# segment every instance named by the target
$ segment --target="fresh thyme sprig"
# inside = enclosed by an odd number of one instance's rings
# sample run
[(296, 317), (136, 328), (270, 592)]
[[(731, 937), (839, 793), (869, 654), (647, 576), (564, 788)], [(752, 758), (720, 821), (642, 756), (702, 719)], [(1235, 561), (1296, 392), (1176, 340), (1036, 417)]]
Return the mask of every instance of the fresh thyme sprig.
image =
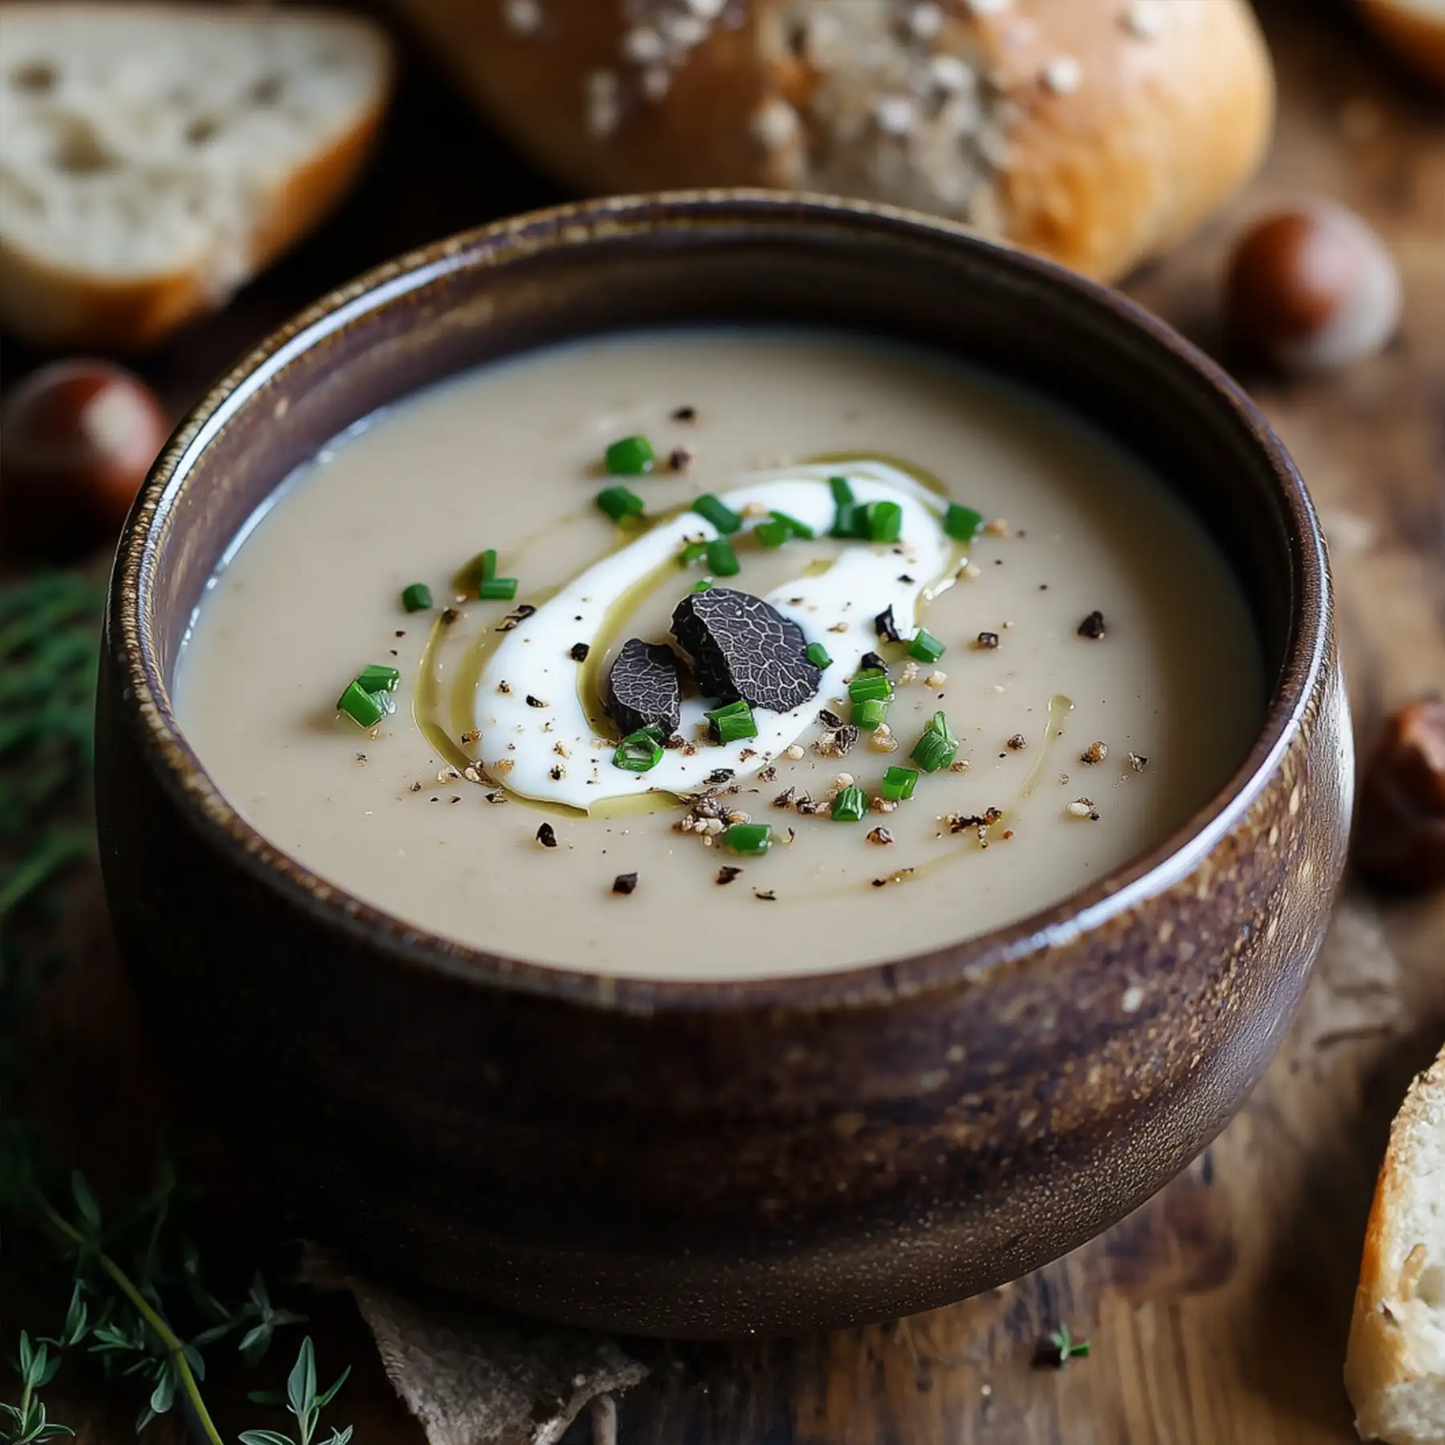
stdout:
[(1037, 1355), (1037, 1363), (1063, 1368), (1071, 1359), (1089, 1355), (1091, 1347), (1088, 1340), (1075, 1339), (1068, 1324), (1061, 1322), (1058, 1328), (1050, 1333), (1040, 1344)]
[[(321, 1412), (335, 1397), (350, 1374), (349, 1365), (326, 1391), (318, 1391), (318, 1381), (312, 1341), (308, 1336), (303, 1342), (296, 1362), (288, 1378), (287, 1393), (283, 1396), (254, 1391), (250, 1397), (256, 1403), (284, 1405), (298, 1422), (299, 1440), (265, 1429), (244, 1431), (239, 1438), (239, 1445), (312, 1445)], [(347, 1445), (353, 1435), (352, 1426), (342, 1429), (332, 1428), (330, 1435), (316, 1445)]]
[[(208, 1445), (226, 1445), (202, 1396), (207, 1363), (201, 1351), (228, 1338), (247, 1363), (259, 1363), (280, 1328), (305, 1323), (305, 1316), (273, 1304), (262, 1276), (256, 1273), (243, 1304), (230, 1310), (204, 1285), (197, 1253), (189, 1244), (181, 1246), (179, 1266), (171, 1264), (164, 1231), (177, 1190), (174, 1173), (166, 1166), (158, 1184), (144, 1199), (109, 1224), (83, 1174), (71, 1174), (72, 1208), (63, 1211), (41, 1185), (39, 1164), (13, 1125), (6, 1150), (0, 1153), (0, 1176), (14, 1185), (9, 1207), (19, 1206), (49, 1233), (74, 1266), (74, 1287), (66, 1322), (59, 1336), (42, 1342), (47, 1356), (37, 1368), (27, 1338), (21, 1345), (24, 1416), (0, 1418), (0, 1445), (39, 1445), (33, 1429), (46, 1423), (36, 1391), (53, 1378), (64, 1352), (83, 1344), (87, 1355), (97, 1357), (111, 1379), (131, 1379), (145, 1388), (147, 1400), (136, 1423), (137, 1432), (182, 1403)], [(300, 1391), (309, 1374), (314, 1386), (314, 1355), (308, 1338), (297, 1361), (311, 1360), (282, 1404), (302, 1405), (300, 1445), (310, 1445), (320, 1410), (334, 1398), (348, 1372), (327, 1392)], [(183, 1333), (162, 1290), (181, 1285), (186, 1309), (203, 1327)], [(136, 1264), (128, 1266), (121, 1261), (133, 1252)], [(349, 1436), (333, 1431), (337, 1445)]]
[(18, 1361), (15, 1365), (22, 1382), (22, 1395), (18, 1405), (0, 1404), (0, 1428), (5, 1431), (3, 1438), (12, 1445), (37, 1445), (41, 1442), (75, 1434), (68, 1426), (47, 1421), (45, 1407), (38, 1397), (38, 1390), (51, 1381), (58, 1370), (61, 1362), (59, 1355), (51, 1356), (46, 1342), (42, 1340), (33, 1347), (27, 1333), (22, 1331), (20, 1336)]

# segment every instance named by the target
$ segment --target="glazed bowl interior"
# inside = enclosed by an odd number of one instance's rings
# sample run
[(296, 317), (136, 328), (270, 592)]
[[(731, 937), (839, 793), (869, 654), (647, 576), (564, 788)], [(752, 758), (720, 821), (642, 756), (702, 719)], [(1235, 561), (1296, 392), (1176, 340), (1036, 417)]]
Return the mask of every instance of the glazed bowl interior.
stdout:
[[(1233, 569), (1255, 620), (1267, 671), (1268, 707), (1256, 745), (1223, 789), (1158, 848), (1063, 903), (968, 945), (975, 959), (1008, 957), (1094, 906), (1123, 907), (1129, 885), (1142, 886), (1242, 810), (1299, 713), (1324, 656), (1329, 611), (1323, 544), (1308, 498), (1285, 452), (1241, 393), (1209, 360), (1122, 296), (948, 224), (850, 202), (732, 192), (616, 200), (548, 212), (466, 234), (391, 263), (332, 294), (243, 361), (184, 424), (133, 518), (127, 541), (140, 583), (134, 602), (138, 646), (128, 661), (157, 705), (153, 718), (225, 830), (250, 834), (206, 780), (171, 711), (170, 690), (178, 656), (206, 583), (267, 495), (329, 440), (379, 408), (467, 369), (552, 343), (620, 329), (716, 323), (828, 327), (922, 344), (1023, 383), (1080, 413), (1147, 462), (1203, 522)], [(489, 969), (498, 960), (420, 933), (329, 890), (349, 920)], [(727, 993), (747, 986), (619, 980), (642, 996)], [(508, 972), (539, 987), (592, 990), (593, 982), (507, 960)], [(248, 855), (265, 863), (272, 850), (252, 835)], [(279, 887), (307, 874), (289, 861)]]

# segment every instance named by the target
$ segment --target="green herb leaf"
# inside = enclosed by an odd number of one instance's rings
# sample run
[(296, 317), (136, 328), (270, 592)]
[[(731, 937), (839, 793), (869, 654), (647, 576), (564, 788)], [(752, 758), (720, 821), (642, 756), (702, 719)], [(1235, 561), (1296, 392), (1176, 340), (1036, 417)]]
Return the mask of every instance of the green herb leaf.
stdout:
[(362, 669), (355, 680), (357, 685), (365, 691), (373, 693), (380, 692), (395, 692), (400, 680), (400, 673), (398, 669), (383, 665), (368, 665)]
[(644, 475), (652, 471), (656, 456), (654, 449), (648, 439), (642, 435), (633, 435), (614, 442), (606, 448), (604, 459), (605, 470), (612, 475)]
[(765, 856), (773, 845), (771, 825), (766, 824), (731, 824), (723, 836), (725, 844), (732, 852), (745, 856)]
[(345, 715), (363, 729), (369, 729), (380, 723), (387, 714), (387, 709), (381, 698), (386, 695), (368, 692), (353, 681), (347, 687), (337, 702), (337, 711)]
[(100, 1232), (102, 1220), (100, 1208), (86, 1179), (80, 1170), (72, 1171), (71, 1180), (72, 1193), (81, 1219), (90, 1234), (96, 1235)]
[(295, 1445), (289, 1437), (268, 1429), (255, 1429), (242, 1432), (238, 1437), (239, 1445)]
[(787, 513), (777, 510), (773, 510), (770, 515), (774, 521), (786, 528), (791, 535), (801, 540), (812, 540), (816, 536), (813, 528)]
[(326, 1408), (336, 1396), (347, 1380), (351, 1372), (351, 1367), (347, 1366), (333, 1384), (316, 1399), (316, 1407), (318, 1411)]
[(640, 773), (650, 771), (662, 760), (664, 749), (652, 729), (642, 729), (627, 736), (617, 745), (612, 760), (614, 766), (625, 771)]
[(317, 1380), (315, 1364), (314, 1349), (311, 1338), (307, 1336), (303, 1341), (296, 1361), (288, 1377), (287, 1384), (288, 1405), (294, 1415), (299, 1419), (311, 1410), (316, 1393)]
[(722, 502), (715, 494), (705, 493), (697, 498), (692, 504), (691, 510), (712, 524), (721, 535), (728, 536), (736, 533), (742, 528), (743, 522), (742, 516)]
[(919, 774), (915, 769), (891, 766), (885, 770), (881, 788), (882, 796), (888, 801), (901, 801), (912, 798)]
[(737, 575), (741, 569), (733, 547), (726, 537), (720, 537), (709, 544), (707, 555), (709, 570), (718, 577), (728, 577)]
[(624, 486), (616, 485), (605, 488), (596, 495), (596, 505), (615, 523), (622, 523), (625, 519), (643, 514), (646, 509), (646, 504), (642, 498)]
[(892, 683), (887, 673), (878, 669), (866, 669), (856, 674), (851, 680), (848, 686), (850, 700), (856, 704), (868, 700), (878, 700), (891, 699), (894, 691)]
[(166, 1413), (172, 1408), (175, 1397), (175, 1381), (173, 1373), (167, 1371), (157, 1383), (150, 1397), (149, 1408), (157, 1417)]
[(743, 698), (723, 707), (707, 711), (705, 715), (712, 724), (713, 740), (724, 744), (758, 736), (758, 728), (750, 705)]
[(912, 753), (912, 758), (923, 772), (935, 772), (947, 767), (953, 762), (958, 746), (958, 742), (951, 729), (943, 712), (939, 711), (930, 719)]
[(985, 524), (982, 514), (973, 509), (956, 504), (950, 503), (946, 511), (942, 523), (943, 529), (948, 536), (958, 541), (967, 542), (973, 541)]
[(496, 549), (486, 549), (473, 558), (466, 571), (467, 575), (472, 584), (477, 587), (495, 577), (498, 561), (498, 555)]
[(886, 721), (892, 702), (891, 698), (869, 698), (854, 703), (852, 710), (852, 723), (862, 731), (875, 731)]
[(937, 662), (945, 652), (945, 645), (925, 629), (920, 629), (911, 641), (909, 648), (909, 655), (918, 661), (929, 664)]
[(903, 518), (902, 507), (897, 503), (888, 501), (876, 501), (867, 504), (865, 509), (867, 536), (872, 543), (892, 543), (900, 540)]

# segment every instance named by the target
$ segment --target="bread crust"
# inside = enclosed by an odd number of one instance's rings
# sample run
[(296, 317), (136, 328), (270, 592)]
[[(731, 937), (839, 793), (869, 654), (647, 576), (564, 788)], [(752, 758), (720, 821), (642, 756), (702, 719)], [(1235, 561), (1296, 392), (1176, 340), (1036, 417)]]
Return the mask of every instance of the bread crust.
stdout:
[(1445, 1053), (1444, 1049), (1431, 1067), (1414, 1080), (1393, 1124), (1367, 1224), (1344, 1372), (1345, 1387), (1356, 1412), (1356, 1425), (1363, 1440), (1385, 1438), (1397, 1445), (1433, 1445), (1423, 1438), (1395, 1433), (1390, 1391), (1415, 1381), (1410, 1359), (1410, 1337), (1400, 1318), (1400, 1301), (1411, 1299), (1424, 1261), (1413, 1249), (1406, 1254), (1404, 1267), (1397, 1272), (1391, 1262), (1408, 1207), (1407, 1196), (1419, 1167), (1416, 1157), (1418, 1141), (1445, 1106)]
[[(0, 328), (46, 349), (132, 353), (149, 349), (180, 325), (223, 306), (233, 288), (244, 283), (313, 228), (349, 188), (365, 162), (389, 105), (394, 73), (390, 51), (380, 31), (368, 25), (387, 61), (383, 82), (372, 102), (344, 134), (293, 172), (267, 196), (252, 225), (244, 273), (224, 290), (216, 285), (212, 252), (199, 253), (185, 268), (115, 282), (49, 264), (46, 258), (0, 239)], [(151, 16), (167, 7), (146, 4), (129, 7), (139, 16)], [(44, 11), (44, 5), (5, 5), (6, 12)], [(366, 23), (348, 16), (344, 23), (361, 26)]]
[[(977, 13), (967, 0), (850, 0), (848, 34), (836, 64), (815, 54), (806, 25), (827, 18), (825, 0), (752, 0), (738, 29), (717, 22), (672, 66), (650, 66), (629, 57), (649, 38), (634, 17), (652, 15), (653, 34), (708, 6), (676, 0), (550, 0), (476, 5), (470, 0), (399, 0), (490, 118), (546, 169), (579, 191), (595, 193), (688, 186), (741, 185), (840, 191), (953, 216), (1106, 280), (1173, 245), (1250, 174), (1264, 153), (1273, 119), (1273, 76), (1262, 37), (1246, 0), (1018, 0), (997, 14)], [(911, 98), (902, 75), (917, 76), (939, 56), (980, 92), (985, 116), (975, 131), (945, 138), (926, 158), (910, 162), (904, 140), (877, 134), (892, 118), (883, 107), (928, 109), (937, 98)], [(863, 75), (863, 19), (877, 17), (868, 45), (898, 52), (872, 74)], [(864, 91), (877, 81), (876, 114), (847, 112), (839, 91)], [(920, 12), (935, 12), (925, 38), (905, 33)], [(841, 159), (871, 149), (867, 164), (848, 169)], [(615, 123), (608, 124), (607, 84), (617, 93)], [(661, 93), (649, 96), (645, 83), (655, 74)]]
[(1359, 0), (1359, 7), (1366, 22), (1401, 63), (1438, 87), (1445, 88), (1445, 14), (1432, 17), (1423, 13), (1406, 0)]

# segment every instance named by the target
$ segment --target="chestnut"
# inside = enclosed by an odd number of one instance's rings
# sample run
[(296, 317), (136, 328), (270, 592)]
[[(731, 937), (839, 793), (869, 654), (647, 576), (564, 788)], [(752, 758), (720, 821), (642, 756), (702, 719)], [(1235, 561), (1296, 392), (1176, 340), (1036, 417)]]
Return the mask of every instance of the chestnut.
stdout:
[(13, 553), (56, 557), (75, 556), (116, 534), (149, 468), (167, 439), (170, 427), (155, 393), (133, 374), (109, 363), (89, 359), (63, 361), (44, 366), (19, 383), (0, 406), (0, 549)]
[(1445, 886), (1445, 701), (1433, 696), (1411, 703), (1392, 715), (1383, 729), (1363, 781), (1353, 840), (1356, 864), (1373, 882), (1400, 891)]
[(1228, 265), (1225, 289), (1226, 319), (1232, 338), (1274, 365), (1290, 372), (1325, 371), (1376, 353), (1394, 336), (1400, 317), (1401, 287), (1395, 264), (1378, 236), (1362, 219), (1344, 207), (1325, 201), (1314, 201), (1275, 211), (1257, 219), (1236, 240)]

